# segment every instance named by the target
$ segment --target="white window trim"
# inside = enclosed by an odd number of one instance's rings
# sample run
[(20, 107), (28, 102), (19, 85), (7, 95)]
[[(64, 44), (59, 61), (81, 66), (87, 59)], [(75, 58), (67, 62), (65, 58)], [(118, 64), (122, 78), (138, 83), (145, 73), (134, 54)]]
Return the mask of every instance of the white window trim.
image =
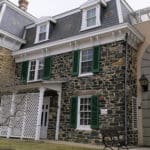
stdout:
[[(97, 5), (83, 9), (82, 16), (82, 21), (81, 30), (79, 31), (82, 31), (94, 28), (101, 26), (101, 19), (100, 21), (101, 15), (101, 7), (99, 3), (98, 5)], [(93, 9), (96, 8), (96, 24), (92, 26), (87, 27), (87, 11), (91, 9)]]
[[(42, 23), (38, 25), (37, 25), (36, 29), (36, 33), (35, 44), (38, 43), (40, 43), (48, 40), (49, 36), (50, 22), (48, 21), (49, 22)], [(44, 40), (39, 41), (40, 25), (41, 27), (42, 25), (46, 25), (46, 39)]]
[[(41, 58), (37, 59), (36, 59), (29, 61), (28, 74), (27, 82), (30, 83), (35, 82), (42, 81), (42, 79), (38, 79), (38, 74), (39, 68), (38, 70), (39, 66), (39, 63), (40, 59), (43, 59)], [(36, 61), (35, 71), (34, 80), (29, 80), (30, 74), (31, 63), (32, 61)]]
[(83, 98), (91, 98), (91, 95), (87, 95), (85, 96), (79, 96), (78, 98), (78, 102), (77, 115), (77, 128), (75, 129), (80, 130), (84, 130), (91, 131), (92, 129), (91, 130), (91, 125), (83, 125), (85, 126), (81, 125), (80, 124), (80, 99)]
[[(84, 51), (84, 50), (80, 50), (80, 59), (79, 59), (79, 77), (84, 77), (84, 76), (92, 76), (93, 75), (93, 72), (88, 72), (88, 73), (81, 73), (81, 59), (82, 59), (82, 51)], [(90, 49), (90, 48), (87, 48), (87, 49)], [(86, 49), (85, 50), (86, 50)]]

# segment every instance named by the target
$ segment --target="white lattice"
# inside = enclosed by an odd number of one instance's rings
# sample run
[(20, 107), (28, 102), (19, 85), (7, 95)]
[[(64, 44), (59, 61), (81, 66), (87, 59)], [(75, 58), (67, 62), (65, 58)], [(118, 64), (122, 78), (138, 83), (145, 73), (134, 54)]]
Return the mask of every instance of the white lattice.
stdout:
[[(11, 133), (10, 137), (14, 137), (31, 138), (35, 138), (36, 127), (37, 121), (38, 108), (39, 98), (39, 93), (29, 93), (27, 94), (19, 94), (15, 96), (14, 105), (14, 109), (13, 114), (10, 118), (10, 112), (12, 105), (12, 96), (3, 96), (2, 98), (0, 110), (0, 123), (4, 122), (5, 120), (5, 119), (9, 118), (9, 123), (7, 123), (11, 129)], [(8, 128), (9, 127), (4, 124), (0, 128), (0, 136), (7, 136)]]
[(1, 124), (0, 129), (0, 136), (7, 136), (8, 126), (10, 119), (10, 112), (11, 104), (12, 96), (10, 95), (6, 95), (8, 96), (2, 96), (1, 100), (0, 113), (0, 126)]
[(21, 137), (23, 124), (24, 113), (25, 109), (26, 95), (24, 94), (18, 94), (20, 95), (16, 95), (15, 97), (14, 106), (15, 104), (14, 114), (12, 118), (12, 124), (10, 125), (12, 129), (11, 137)]
[(27, 97), (26, 96), (27, 100), (27, 105), (26, 105), (27, 107), (25, 121), (24, 134), (22, 135), (26, 138), (34, 138), (35, 136), (36, 129), (37, 119), (38, 109), (39, 93), (33, 93), (26, 95)]

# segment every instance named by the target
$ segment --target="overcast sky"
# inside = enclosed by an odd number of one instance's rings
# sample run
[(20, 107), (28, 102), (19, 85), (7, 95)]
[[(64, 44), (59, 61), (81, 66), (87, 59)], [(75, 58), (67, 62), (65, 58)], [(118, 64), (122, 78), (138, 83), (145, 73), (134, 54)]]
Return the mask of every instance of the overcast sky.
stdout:
[[(68, 10), (79, 7), (79, 6), (87, 0), (28, 0), (29, 2), (28, 12), (29, 12), (33, 15), (37, 17), (46, 16), (53, 16), (57, 14), (59, 14)], [(140, 9), (146, 7), (150, 7), (150, 0), (126, 0), (134, 10)], [(11, 1), (16, 4), (17, 4), (19, 0), (9, 0)]]

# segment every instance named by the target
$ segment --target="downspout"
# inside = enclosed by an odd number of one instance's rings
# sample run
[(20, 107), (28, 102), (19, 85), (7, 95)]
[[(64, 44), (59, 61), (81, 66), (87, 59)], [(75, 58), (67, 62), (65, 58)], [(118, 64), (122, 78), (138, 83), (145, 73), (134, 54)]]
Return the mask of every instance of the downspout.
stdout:
[(128, 71), (127, 73), (128, 69), (128, 41), (127, 43), (128, 39), (128, 33), (126, 33), (125, 38), (125, 87), (124, 94), (125, 98), (124, 96), (125, 106), (125, 146), (128, 146), (128, 111), (127, 113), (128, 109), (127, 111), (128, 104), (127, 99), (127, 85)]

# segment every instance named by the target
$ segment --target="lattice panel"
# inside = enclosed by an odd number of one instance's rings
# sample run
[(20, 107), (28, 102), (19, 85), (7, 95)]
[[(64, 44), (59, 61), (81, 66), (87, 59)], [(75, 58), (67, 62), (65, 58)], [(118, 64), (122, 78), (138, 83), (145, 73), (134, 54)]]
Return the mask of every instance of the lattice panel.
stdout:
[(23, 134), (25, 138), (35, 138), (36, 127), (37, 121), (38, 109), (39, 97), (39, 93), (29, 93), (31, 94), (27, 94), (26, 97), (27, 101), (26, 106), (26, 114), (25, 121), (24, 134)]
[(1, 102), (0, 113), (0, 126), (1, 124), (0, 129), (0, 136), (7, 136), (8, 126), (8, 125), (10, 121), (10, 112), (11, 106), (12, 96), (10, 95), (5, 95), (7, 96), (2, 96)]
[(12, 123), (11, 126), (12, 130), (11, 137), (21, 137), (23, 124), (23, 119), (25, 114), (24, 113), (25, 109), (26, 95), (24, 94), (20, 94), (15, 96), (15, 102), (14, 100), (15, 104), (14, 115), (12, 119)]

